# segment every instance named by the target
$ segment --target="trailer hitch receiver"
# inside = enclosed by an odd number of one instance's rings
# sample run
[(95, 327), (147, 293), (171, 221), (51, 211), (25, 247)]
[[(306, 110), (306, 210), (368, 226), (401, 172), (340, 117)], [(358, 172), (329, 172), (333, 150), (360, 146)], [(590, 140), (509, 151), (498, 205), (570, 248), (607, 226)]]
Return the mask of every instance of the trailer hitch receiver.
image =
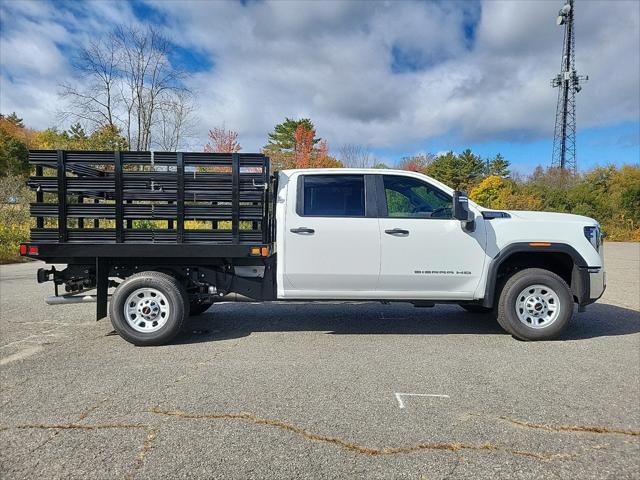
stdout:
[(55, 278), (55, 274), (57, 271), (53, 265), (52, 268), (49, 270), (43, 268), (39, 268), (37, 271), (37, 279), (38, 283), (43, 283), (54, 280)]

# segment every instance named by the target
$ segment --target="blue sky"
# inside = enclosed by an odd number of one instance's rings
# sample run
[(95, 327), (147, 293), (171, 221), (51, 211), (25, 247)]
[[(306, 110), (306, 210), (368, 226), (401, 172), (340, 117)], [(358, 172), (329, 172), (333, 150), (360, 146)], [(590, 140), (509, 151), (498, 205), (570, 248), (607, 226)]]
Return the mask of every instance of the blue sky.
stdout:
[[(253, 151), (265, 144), (267, 133), (285, 117), (313, 119), (318, 135), (327, 139), (334, 154), (346, 143), (367, 146), (377, 158), (392, 166), (402, 157), (422, 152), (460, 151), (468, 147), (484, 157), (502, 153), (521, 174), (550, 163), (557, 92), (548, 83), (559, 71), (562, 31), (554, 22), (563, 0), (368, 2), (209, 1), (136, 0), (131, 2), (99, 1), (3, 1), (0, 5), (0, 111), (15, 111), (33, 128), (68, 127), (60, 115), (66, 106), (59, 94), (62, 82), (82, 87), (87, 80), (72, 70), (72, 58), (84, 44), (104, 38), (118, 25), (153, 26), (171, 39), (174, 46), (169, 62), (191, 73), (186, 83), (196, 94), (194, 128), (181, 148), (200, 150), (206, 141), (207, 129), (222, 125), (239, 132), (244, 151)], [(577, 0), (576, 46), (578, 71), (591, 77), (577, 98), (578, 137), (577, 152), (580, 169), (608, 163), (639, 163), (640, 132), (640, 1)]]
[[(492, 158), (499, 152), (512, 163), (515, 171), (525, 175), (539, 165), (549, 165), (552, 153), (552, 137), (546, 137), (527, 142), (510, 142), (506, 140), (491, 140), (480, 142), (467, 142), (458, 140), (449, 135), (399, 148), (386, 148), (373, 150), (378, 157), (390, 165), (405, 154), (406, 150), (437, 153), (449, 150), (459, 152), (469, 148), (484, 158)], [(606, 127), (579, 129), (577, 133), (577, 156), (580, 168), (584, 170), (609, 164), (637, 164), (640, 160), (640, 122), (629, 121)]]

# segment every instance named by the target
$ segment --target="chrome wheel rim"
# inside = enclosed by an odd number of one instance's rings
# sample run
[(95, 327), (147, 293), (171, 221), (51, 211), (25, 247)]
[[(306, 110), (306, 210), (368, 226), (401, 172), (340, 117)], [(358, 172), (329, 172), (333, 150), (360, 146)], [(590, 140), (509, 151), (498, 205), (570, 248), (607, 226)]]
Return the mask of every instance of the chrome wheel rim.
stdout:
[(515, 309), (519, 321), (528, 327), (538, 329), (546, 328), (556, 321), (559, 315), (560, 309), (560, 301), (556, 292), (548, 286), (540, 284), (536, 284), (527, 287), (520, 292), (516, 300)]
[(124, 315), (127, 322), (130, 327), (139, 332), (146, 333), (152, 333), (162, 328), (168, 319), (170, 312), (169, 302), (164, 294), (158, 290), (153, 288), (140, 288), (131, 293), (128, 297), (124, 307)]

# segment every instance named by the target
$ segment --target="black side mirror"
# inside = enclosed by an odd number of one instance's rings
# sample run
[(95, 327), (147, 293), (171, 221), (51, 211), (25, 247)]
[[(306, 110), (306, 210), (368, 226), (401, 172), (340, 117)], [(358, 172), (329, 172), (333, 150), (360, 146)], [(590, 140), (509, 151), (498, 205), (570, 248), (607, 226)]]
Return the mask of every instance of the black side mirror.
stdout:
[(454, 218), (463, 222), (469, 222), (474, 220), (473, 214), (470, 210), (468, 204), (468, 198), (465, 192), (459, 191), (455, 191), (453, 198), (453, 218)]

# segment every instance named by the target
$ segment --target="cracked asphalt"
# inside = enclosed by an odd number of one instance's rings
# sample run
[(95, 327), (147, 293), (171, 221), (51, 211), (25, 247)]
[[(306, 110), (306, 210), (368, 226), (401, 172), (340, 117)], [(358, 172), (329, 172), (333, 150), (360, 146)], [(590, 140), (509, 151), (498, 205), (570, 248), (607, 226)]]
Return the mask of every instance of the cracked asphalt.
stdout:
[[(442, 479), (447, 478), (640, 478), (640, 244), (608, 243), (605, 247), (609, 286), (603, 298), (584, 313), (575, 315), (573, 324), (559, 341), (528, 343), (514, 340), (488, 318), (467, 313), (455, 305), (420, 308), (402, 304), (218, 304), (192, 322), (172, 346), (136, 348), (114, 335), (108, 321), (94, 322), (94, 305), (46, 306), (43, 300), (52, 287), (35, 283), (36, 262), (0, 267), (0, 475), (3, 479), (66, 478), (127, 479), (187, 478), (368, 478)], [(403, 396), (404, 408), (399, 408), (396, 392), (443, 396)]]

